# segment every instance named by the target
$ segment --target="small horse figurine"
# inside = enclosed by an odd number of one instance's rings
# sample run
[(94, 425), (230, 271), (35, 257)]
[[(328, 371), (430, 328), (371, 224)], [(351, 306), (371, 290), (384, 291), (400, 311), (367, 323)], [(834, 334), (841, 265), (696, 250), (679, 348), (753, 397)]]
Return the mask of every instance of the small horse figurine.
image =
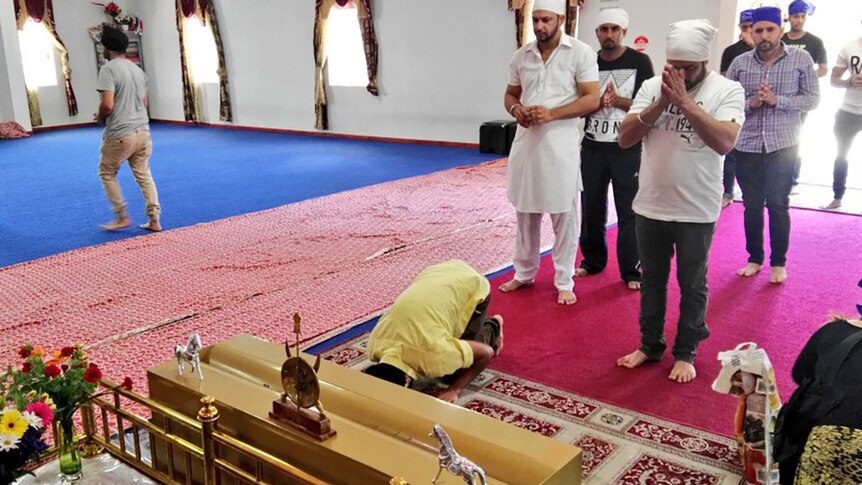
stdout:
[(432, 483), (436, 483), (443, 469), (453, 474), (462, 478), (467, 484), (476, 485), (477, 477), (480, 485), (487, 485), (486, 475), (483, 469), (470, 460), (458, 454), (455, 449), (449, 436), (439, 424), (435, 424), (432, 432), (428, 435), (436, 438), (440, 444), (440, 449), (438, 453), (439, 465), (438, 473)]
[(189, 337), (188, 343), (184, 346), (180, 345), (175, 346), (175, 355), (177, 360), (179, 375), (184, 376), (184, 361), (191, 365), (191, 372), (197, 372), (199, 380), (203, 380), (203, 377), (200, 362), (199, 350), (202, 346), (199, 334), (195, 333)]

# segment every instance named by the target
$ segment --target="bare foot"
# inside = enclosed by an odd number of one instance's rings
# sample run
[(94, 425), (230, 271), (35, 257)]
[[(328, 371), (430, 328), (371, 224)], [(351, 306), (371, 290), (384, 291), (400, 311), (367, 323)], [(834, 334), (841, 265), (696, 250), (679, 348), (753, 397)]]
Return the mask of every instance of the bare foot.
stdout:
[(733, 201), (733, 197), (726, 194), (722, 197), (721, 206), (722, 209), (727, 207), (731, 205)]
[(631, 281), (627, 282), (627, 288), (633, 291), (639, 291), (641, 286), (641, 282), (639, 281)]
[(781, 266), (775, 266), (770, 268), (770, 282), (776, 284), (781, 284), (786, 280), (787, 276), (786, 268)]
[(560, 290), (558, 296), (557, 303), (563, 305), (571, 305), (577, 303), (577, 298), (573, 291), (567, 290)]
[(514, 291), (522, 287), (532, 285), (532, 282), (523, 282), (513, 278), (513, 279), (499, 286), (499, 290), (503, 292), (509, 292)]
[(833, 201), (826, 205), (821, 207), (822, 209), (829, 210), (835, 210), (840, 208), (842, 204), (842, 200), (840, 199), (834, 199)]
[(744, 267), (737, 271), (737, 275), (744, 277), (751, 277), (755, 275), (761, 271), (762, 265), (754, 263), (749, 263)]
[(575, 271), (574, 276), (577, 277), (583, 277), (588, 275), (589, 274), (587, 270), (579, 267)]
[(687, 383), (692, 381), (696, 376), (696, 370), (692, 363), (681, 361), (676, 361), (668, 377), (671, 380), (673, 380), (679, 383)]
[(628, 368), (634, 368), (639, 366), (648, 361), (648, 356), (641, 351), (637, 350), (627, 355), (622, 357), (617, 360), (617, 366)]
[(100, 226), (102, 230), (109, 231), (114, 231), (127, 228), (131, 226), (131, 220), (127, 217), (119, 217), (113, 221), (109, 223), (103, 224)]
[(499, 332), (500, 330), (499, 338), (497, 344), (497, 348), (495, 352), (494, 357), (498, 357), (500, 355), (503, 348), (504, 341), (503, 324), (503, 316), (499, 315), (494, 315), (490, 318), (497, 320), (499, 323)]
[(141, 229), (155, 232), (159, 232), (163, 229), (158, 221), (151, 220), (146, 224), (142, 224), (138, 226)]

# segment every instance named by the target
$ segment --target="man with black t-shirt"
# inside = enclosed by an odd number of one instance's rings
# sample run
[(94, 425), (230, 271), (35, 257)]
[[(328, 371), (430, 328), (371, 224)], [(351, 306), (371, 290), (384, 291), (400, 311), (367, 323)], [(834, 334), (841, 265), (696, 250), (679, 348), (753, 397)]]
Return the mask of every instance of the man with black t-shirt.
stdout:
[(812, 15), (815, 10), (814, 4), (806, 0), (795, 0), (790, 5), (788, 10), (789, 14), (790, 31), (784, 34), (782, 41), (788, 46), (806, 50), (811, 56), (817, 66), (816, 72), (818, 77), (823, 77), (827, 74), (828, 68), (827, 54), (822, 40), (818, 37), (804, 30), (804, 26), (808, 16)]
[[(827, 54), (822, 40), (818, 37), (803, 29), (808, 16), (814, 14), (815, 6), (807, 0), (795, 0), (788, 6), (789, 20), (791, 30), (783, 35), (782, 42), (789, 47), (803, 49), (809, 53), (817, 66), (816, 71), (818, 78), (823, 77), (827, 74), (828, 68)], [(797, 186), (801, 168), (801, 153), (794, 167), (793, 180), (793, 186)], [(801, 116), (804, 124), (808, 112), (802, 112)], [(791, 194), (797, 193), (793, 190)]]
[(733, 60), (740, 55), (749, 51), (754, 48), (754, 43), (751, 36), (752, 20), (752, 16), (753, 10), (749, 9), (741, 12), (739, 22), (740, 33), (738, 42), (729, 46), (723, 51), (720, 68), (720, 74), (724, 76)]
[(621, 278), (631, 290), (639, 290), (641, 277), (634, 215), (631, 204), (638, 189), (638, 176), (642, 148), (640, 143), (623, 150), (618, 144), (618, 129), (626, 115), (641, 84), (655, 75), (650, 57), (621, 44), (630, 20), (626, 11), (620, 8), (609, 8), (601, 11), (596, 32), (601, 48), (598, 54), (601, 96), (599, 109), (587, 117), (581, 155), (581, 172), (583, 181), (582, 206), (582, 221), (580, 244), (584, 258), (574, 275), (581, 276), (601, 272), (607, 264), (608, 254), (606, 235), (608, 185), (612, 182), (616, 209), (619, 221), (617, 253)]
[[(740, 34), (739, 41), (729, 46), (723, 51), (720, 68), (721, 75), (725, 75), (733, 60), (740, 55), (745, 53), (754, 48), (754, 42), (751, 37), (752, 19), (753, 10), (749, 9), (741, 12), (739, 22)], [(724, 208), (728, 206), (733, 202), (736, 170), (736, 163), (732, 152), (725, 155), (723, 170), (723, 181), (724, 193), (722, 199), (721, 207)]]

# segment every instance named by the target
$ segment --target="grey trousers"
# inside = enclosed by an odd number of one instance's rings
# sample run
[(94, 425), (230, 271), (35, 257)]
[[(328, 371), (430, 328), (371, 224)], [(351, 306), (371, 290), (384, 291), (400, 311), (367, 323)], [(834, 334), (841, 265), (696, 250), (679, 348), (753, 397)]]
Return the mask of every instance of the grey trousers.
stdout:
[(636, 219), (637, 240), (642, 267), (641, 306), (639, 321), (641, 333), (641, 350), (651, 360), (659, 360), (666, 348), (664, 333), (667, 299), (667, 289), (672, 259), (676, 251), (677, 269), (677, 278), (681, 292), (680, 311), (677, 334), (672, 351), (674, 359), (692, 363), (699, 343), (710, 335), (705, 319), (708, 298), (707, 277), (708, 257), (716, 223), (691, 223), (658, 221), (638, 215)]

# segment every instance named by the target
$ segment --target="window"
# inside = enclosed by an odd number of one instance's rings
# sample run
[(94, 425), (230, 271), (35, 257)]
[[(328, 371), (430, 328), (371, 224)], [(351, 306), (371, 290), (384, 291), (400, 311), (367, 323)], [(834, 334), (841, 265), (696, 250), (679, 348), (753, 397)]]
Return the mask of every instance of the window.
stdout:
[(184, 38), (189, 66), (195, 84), (210, 83), (219, 83), (218, 68), (218, 55), (214, 39), (210, 27), (202, 24), (196, 17), (184, 19)]
[(23, 29), (19, 31), (19, 40), (25, 80), (28, 89), (33, 89), (44, 86), (57, 86), (57, 71), (54, 52), (55, 50), (53, 37), (47, 30), (43, 24), (28, 19)]
[(344, 7), (334, 6), (329, 13), (325, 43), (327, 56), (328, 81), (330, 86), (342, 86), (365, 87), (368, 83), (367, 66), (358, 18), (358, 10), (353, 2)]

